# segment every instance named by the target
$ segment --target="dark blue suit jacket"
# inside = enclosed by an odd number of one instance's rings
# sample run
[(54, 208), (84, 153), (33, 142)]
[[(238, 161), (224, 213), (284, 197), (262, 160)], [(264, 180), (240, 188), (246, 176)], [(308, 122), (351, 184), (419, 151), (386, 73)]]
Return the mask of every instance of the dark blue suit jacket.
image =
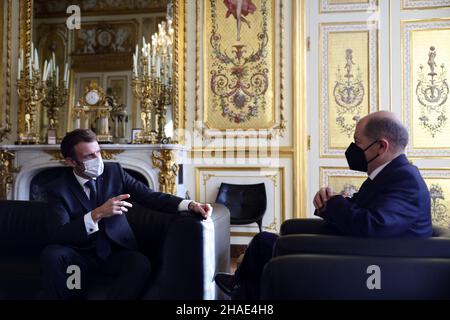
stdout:
[(351, 198), (345, 198), (341, 196), (336, 196), (328, 200), (325, 211), (316, 214), (337, 228), (340, 232), (350, 235), (368, 237), (430, 237), (432, 233), (430, 195), (427, 187), (417, 167), (411, 165), (405, 155), (400, 155), (390, 163), (377, 175), (373, 181), (369, 179), (364, 182), (359, 191)]
[[(83, 189), (75, 177), (72, 170), (68, 170), (66, 174), (49, 185), (47, 189), (49, 206), (48, 227), (51, 239), (56, 243), (78, 247), (84, 247), (90, 243), (84, 223), (84, 215), (93, 209)], [(155, 192), (125, 172), (119, 163), (105, 163), (104, 173), (97, 178), (98, 207), (111, 198), (123, 194), (131, 194), (129, 201), (136, 202), (144, 206), (157, 210), (170, 213), (178, 213), (178, 205), (184, 199), (160, 192)], [(132, 230), (126, 218), (125, 214), (102, 219), (100, 226), (104, 228), (110, 239), (123, 247), (133, 249), (137, 248), (136, 240)]]

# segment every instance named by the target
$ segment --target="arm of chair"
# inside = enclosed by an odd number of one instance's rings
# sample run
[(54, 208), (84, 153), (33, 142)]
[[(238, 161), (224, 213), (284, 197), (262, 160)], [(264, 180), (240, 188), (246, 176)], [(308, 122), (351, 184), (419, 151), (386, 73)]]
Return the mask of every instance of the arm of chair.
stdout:
[(281, 226), (280, 233), (281, 235), (298, 234), (335, 234), (333, 235), (339, 234), (339, 231), (323, 220), (321, 219), (315, 219), (310, 218), (306, 219), (290, 219), (285, 221)]
[(280, 237), (277, 241), (274, 248), (274, 256), (279, 256), (293, 254), (329, 254), (344, 255), (367, 256), (406, 257), (425, 257), (450, 258), (450, 238), (439, 237), (433, 238), (361, 238), (342, 236), (321, 235), (309, 234), (299, 234), (297, 235), (288, 235)]
[(213, 204), (213, 213), (211, 218), (204, 220), (197, 216), (190, 213), (184, 214), (172, 222), (165, 237), (162, 255), (162, 261), (161, 272), (158, 280), (160, 298), (165, 299), (216, 299), (217, 291), (213, 280), (215, 273), (229, 271), (229, 252), (230, 248), (229, 225), (230, 218), (228, 209), (224, 206), (219, 204)]
[(273, 258), (266, 266), (263, 272), (261, 287), (261, 298), (269, 300), (342, 299), (450, 299), (450, 286), (448, 285), (450, 277), (450, 259), (409, 258), (369, 257), (338, 255), (306, 255), (291, 255)]

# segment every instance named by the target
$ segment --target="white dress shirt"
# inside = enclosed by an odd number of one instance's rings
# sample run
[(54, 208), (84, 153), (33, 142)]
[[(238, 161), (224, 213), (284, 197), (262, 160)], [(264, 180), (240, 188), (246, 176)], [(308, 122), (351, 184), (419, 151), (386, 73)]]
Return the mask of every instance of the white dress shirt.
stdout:
[[(92, 218), (91, 211), (84, 215), (84, 221), (87, 234), (90, 235), (98, 231), (99, 229), (98, 223), (94, 222)], [(90, 199), (90, 190), (85, 184), (85, 183), (90, 180), (79, 176), (74, 172), (75, 177), (83, 189), (88, 198)], [(182, 200), (179, 205), (178, 207), (178, 211), (187, 211), (190, 203), (193, 201), (191, 200)]]
[(374, 180), (377, 175), (392, 161), (390, 161), (378, 167), (374, 170), (373, 171), (369, 176), (370, 179), (373, 180)]

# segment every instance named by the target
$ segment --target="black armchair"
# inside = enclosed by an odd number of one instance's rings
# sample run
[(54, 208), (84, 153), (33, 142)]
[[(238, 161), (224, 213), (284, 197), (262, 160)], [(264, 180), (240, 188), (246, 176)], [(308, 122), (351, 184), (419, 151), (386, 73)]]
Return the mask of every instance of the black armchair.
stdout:
[[(265, 267), (262, 278), (262, 299), (450, 299), (450, 230), (434, 227), (433, 238), (393, 238), (389, 239), (371, 238), (359, 238), (336, 235), (335, 231), (324, 222), (317, 219), (289, 220), (281, 227), (281, 235), (274, 248), (274, 257)], [(372, 288), (368, 283), (374, 273), (378, 273), (380, 288)], [(380, 268), (376, 272), (374, 268)]]
[(265, 183), (249, 185), (238, 185), (225, 183), (221, 183), (218, 194), (216, 199), (216, 203), (220, 203), (226, 206), (230, 211), (230, 223), (233, 225), (244, 225), (256, 222), (261, 233), (262, 230), (262, 222), (266, 209), (267, 203), (265, 185)]
[[(153, 268), (153, 275), (143, 299), (214, 299), (218, 297), (219, 291), (212, 278), (218, 271), (229, 272), (229, 210), (220, 204), (213, 204), (214, 210), (211, 219), (204, 220), (187, 212), (178, 214), (169, 214), (152, 211), (136, 204), (126, 215), (136, 235), (141, 251), (149, 257)], [(46, 204), (42, 202), (22, 201), (0, 201), (0, 299), (37, 299), (41, 286), (39, 255), (43, 248), (49, 243), (45, 224)], [(108, 279), (97, 279), (101, 281), (90, 283), (88, 299), (105, 299), (109, 283)]]

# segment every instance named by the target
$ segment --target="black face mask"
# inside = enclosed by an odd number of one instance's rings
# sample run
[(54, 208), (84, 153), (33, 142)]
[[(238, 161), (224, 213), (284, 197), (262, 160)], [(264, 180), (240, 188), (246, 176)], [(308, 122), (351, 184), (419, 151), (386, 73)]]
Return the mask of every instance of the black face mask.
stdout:
[(375, 157), (368, 161), (367, 160), (365, 155), (365, 151), (372, 147), (374, 144), (378, 142), (378, 140), (370, 144), (366, 149), (362, 149), (352, 142), (345, 152), (345, 155), (350, 169), (353, 170), (357, 171), (366, 172), (368, 171), (368, 164), (377, 158), (380, 155), (375, 156)]

